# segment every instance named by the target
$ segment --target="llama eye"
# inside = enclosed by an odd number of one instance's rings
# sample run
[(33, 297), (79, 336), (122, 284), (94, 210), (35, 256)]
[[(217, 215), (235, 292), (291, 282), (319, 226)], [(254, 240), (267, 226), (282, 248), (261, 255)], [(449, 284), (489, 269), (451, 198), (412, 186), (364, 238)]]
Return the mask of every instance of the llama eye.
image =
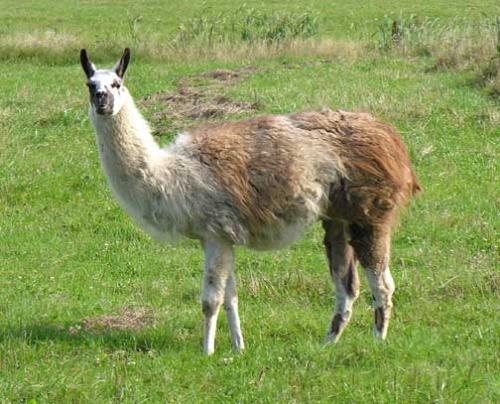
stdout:
[(87, 87), (92, 90), (94, 90), (96, 88), (96, 84), (94, 83), (87, 83)]
[(112, 88), (116, 88), (119, 89), (121, 86), (121, 84), (116, 82), (113, 82), (111, 86)]

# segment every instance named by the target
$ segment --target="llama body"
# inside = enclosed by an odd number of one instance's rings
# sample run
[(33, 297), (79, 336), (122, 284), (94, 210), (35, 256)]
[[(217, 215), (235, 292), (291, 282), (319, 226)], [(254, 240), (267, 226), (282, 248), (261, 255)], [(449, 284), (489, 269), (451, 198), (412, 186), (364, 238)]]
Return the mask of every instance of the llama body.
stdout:
[[(290, 137), (292, 124), (287, 116), (263, 118), (243, 123), (228, 124), (210, 128), (208, 132), (219, 131), (220, 135), (211, 136), (202, 129), (180, 135), (166, 148), (160, 149), (150, 135), (147, 126), (137, 111), (130, 96), (126, 93), (127, 102), (112, 120), (89, 111), (91, 119), (96, 130), (98, 147), (103, 168), (113, 192), (122, 207), (154, 238), (171, 239), (181, 235), (202, 240), (209, 239), (221, 239), (229, 243), (260, 249), (272, 249), (284, 247), (297, 239), (306, 228), (324, 214), (327, 203), (329, 184), (338, 180), (339, 169), (320, 139), (308, 138), (308, 131)], [(283, 151), (282, 145), (291, 141), (301, 143), (291, 151)], [(299, 154), (301, 150), (307, 151), (316, 148), (314, 156), (309, 153)], [(260, 158), (250, 162), (252, 152), (256, 152)], [(242, 152), (250, 158), (246, 161), (240, 160)], [(293, 181), (283, 179), (286, 171)], [(233, 181), (239, 181), (239, 188), (232, 187)], [(223, 152), (227, 159), (219, 158)], [(238, 144), (241, 139), (246, 145)]]
[[(96, 71), (82, 50), (82, 64), (91, 85), (90, 117), (95, 129), (101, 162), (111, 188), (120, 205), (153, 237), (161, 239), (175, 238), (180, 235), (201, 240), (205, 250), (205, 267), (202, 306), (205, 317), (204, 350), (210, 354), (214, 349), (215, 327), (220, 307), (223, 303), (228, 317), (234, 349), (241, 350), (243, 346), (237, 307), (233, 245), (242, 245), (259, 250), (283, 248), (297, 240), (310, 225), (321, 220), (325, 229), (325, 242), (330, 270), (336, 289), (336, 305), (326, 341), (336, 341), (349, 320), (359, 287), (356, 269), (357, 259), (364, 266), (374, 298), (375, 334), (384, 339), (387, 330), (394, 286), (388, 267), (390, 242), (390, 228), (397, 211), (419, 188), (405, 149), (394, 129), (368, 115), (328, 110), (257, 118), (252, 120), (205, 126), (180, 135), (167, 148), (159, 148), (127, 90), (121, 83), (129, 58), (127, 50), (113, 71)], [(110, 94), (99, 99), (99, 90)]]

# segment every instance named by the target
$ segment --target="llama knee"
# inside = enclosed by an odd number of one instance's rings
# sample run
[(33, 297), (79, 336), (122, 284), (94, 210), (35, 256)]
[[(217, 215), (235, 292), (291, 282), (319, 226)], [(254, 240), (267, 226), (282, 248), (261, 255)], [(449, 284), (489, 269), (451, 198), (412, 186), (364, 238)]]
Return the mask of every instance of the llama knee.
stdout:
[(236, 307), (237, 309), (238, 304), (238, 300), (237, 296), (234, 296), (230, 298), (226, 298), (224, 301), (224, 308), (226, 312), (235, 310)]
[(202, 299), (202, 311), (205, 317), (210, 317), (217, 314), (223, 302), (223, 296), (221, 292), (216, 288), (211, 287), (210, 283), (209, 286), (204, 288)]
[(203, 299), (202, 300), (202, 313), (203, 313), (205, 317), (211, 317), (217, 314), (222, 304), (222, 300), (220, 299), (209, 298), (205, 298)]
[(373, 305), (375, 309), (382, 307), (391, 309), (392, 305), (392, 297), (395, 290), (395, 284), (391, 274), (388, 267), (382, 273), (378, 273), (375, 271), (366, 271), (367, 278), (372, 291), (373, 299)]
[(395, 284), (392, 276), (389, 270), (389, 268), (385, 268), (387, 269), (381, 274), (381, 282), (383, 285), (384, 290), (385, 288), (385, 293), (387, 297), (387, 305), (392, 308), (392, 295), (394, 294), (395, 290)]

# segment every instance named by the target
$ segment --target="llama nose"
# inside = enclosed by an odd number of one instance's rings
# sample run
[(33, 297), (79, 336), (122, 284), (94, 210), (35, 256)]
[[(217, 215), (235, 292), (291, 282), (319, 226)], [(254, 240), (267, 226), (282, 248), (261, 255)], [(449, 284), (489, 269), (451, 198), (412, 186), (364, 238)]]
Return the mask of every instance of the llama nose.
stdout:
[(97, 94), (96, 95), (97, 103), (101, 105), (106, 104), (107, 98), (107, 93), (104, 91), (99, 91), (95, 93)]

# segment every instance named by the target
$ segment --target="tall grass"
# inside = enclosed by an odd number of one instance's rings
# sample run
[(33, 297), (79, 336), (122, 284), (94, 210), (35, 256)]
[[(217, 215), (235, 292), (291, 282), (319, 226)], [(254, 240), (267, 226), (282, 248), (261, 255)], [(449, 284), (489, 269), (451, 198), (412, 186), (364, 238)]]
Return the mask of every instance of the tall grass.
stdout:
[(378, 23), (378, 28), (374, 36), (374, 45), (380, 52), (411, 56), (426, 56), (431, 58), (432, 64), (432, 69), (439, 70), (451, 69), (461, 71), (471, 70), (475, 76), (474, 82), (485, 87), (489, 93), (497, 98), (500, 93), (500, 17), (486, 17), (477, 21), (472, 21), (466, 18), (458, 18), (444, 24), (437, 18), (423, 18), (413, 14), (406, 16), (401, 14), (396, 18), (385, 17)]
[(267, 11), (243, 5), (231, 11), (219, 12), (207, 7), (193, 17), (183, 19), (169, 39), (161, 38), (154, 33), (146, 30), (147, 23), (142, 16), (129, 14), (127, 22), (127, 35), (89, 43), (73, 34), (62, 31), (35, 31), (28, 33), (0, 33), (0, 60), (19, 59), (33, 59), (52, 64), (63, 64), (74, 61), (80, 46), (91, 46), (95, 61), (108, 60), (110, 55), (118, 56), (117, 52), (125, 46), (133, 46), (135, 55), (145, 59), (168, 60), (196, 60), (205, 59), (225, 61), (267, 59), (284, 56), (355, 59), (362, 55), (371, 54), (377, 58), (379, 54), (430, 58), (431, 69), (440, 70), (449, 69), (473, 72), (475, 84), (485, 87), (491, 95), (498, 98), (500, 91), (500, 17), (485, 17), (478, 20), (471, 20), (466, 17), (453, 19), (445, 22), (439, 19), (401, 13), (396, 17), (388, 16), (376, 21), (375, 29), (362, 40), (356, 42), (330, 38), (321, 32), (318, 17), (311, 12)]
[(209, 9), (204, 10), (198, 15), (187, 20), (179, 25), (174, 42), (180, 46), (184, 46), (193, 44), (200, 45), (228, 44), (242, 42), (260, 44), (274, 44), (298, 38), (309, 38), (318, 34), (318, 19), (309, 12), (298, 14), (286, 12), (268, 12), (243, 5), (231, 12), (213, 12)]
[[(168, 39), (146, 30), (147, 24), (141, 15), (127, 14), (126, 35), (90, 41), (62, 31), (36, 31), (29, 33), (17, 32), (0, 34), (0, 60), (17, 59), (36, 59), (53, 64), (64, 64), (74, 60), (76, 51), (84, 45), (94, 48), (94, 58), (97, 62), (106, 59), (124, 46), (134, 46), (135, 54), (148, 59), (187, 60), (193, 58), (240, 59), (244, 54), (259, 58), (273, 57), (285, 54), (298, 54), (323, 53), (332, 45), (332, 40), (313, 42), (318, 39), (319, 26), (317, 17), (310, 13), (271, 12), (242, 5), (232, 11), (222, 13), (206, 8), (196, 16), (181, 21), (176, 31)], [(340, 48), (349, 48), (349, 41), (341, 41)]]

